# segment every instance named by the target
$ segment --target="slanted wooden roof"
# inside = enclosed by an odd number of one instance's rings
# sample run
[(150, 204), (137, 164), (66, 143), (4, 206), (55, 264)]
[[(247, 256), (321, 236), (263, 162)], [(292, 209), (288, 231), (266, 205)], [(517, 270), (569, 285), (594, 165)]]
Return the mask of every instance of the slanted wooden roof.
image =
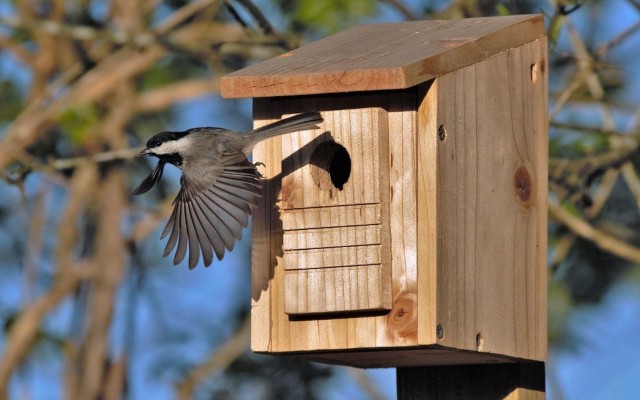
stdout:
[(404, 89), (489, 57), (506, 50), (537, 39), (546, 35), (542, 15), (519, 15), (517, 16), (474, 18), (455, 20), (430, 20), (399, 23), (380, 23), (364, 25), (350, 29), (225, 76), (221, 79), (221, 94), (227, 98), (284, 96), (363, 91)]

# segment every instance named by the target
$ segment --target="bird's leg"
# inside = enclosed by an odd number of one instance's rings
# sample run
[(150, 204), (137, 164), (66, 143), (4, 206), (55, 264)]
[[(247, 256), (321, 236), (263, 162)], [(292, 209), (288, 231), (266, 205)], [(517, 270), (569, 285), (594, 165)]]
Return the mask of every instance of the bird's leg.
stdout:
[(264, 178), (264, 175), (259, 172), (257, 168), (258, 166), (265, 167), (266, 169), (266, 165), (264, 163), (260, 162), (257, 162), (253, 164), (260, 178)]

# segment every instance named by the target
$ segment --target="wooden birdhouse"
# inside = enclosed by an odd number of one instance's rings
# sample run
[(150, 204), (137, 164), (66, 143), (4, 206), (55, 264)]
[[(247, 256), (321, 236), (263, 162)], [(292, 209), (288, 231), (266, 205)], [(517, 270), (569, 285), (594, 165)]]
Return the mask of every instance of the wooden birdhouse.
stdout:
[(511, 360), (542, 360), (546, 359), (547, 113), (547, 44), (542, 15), (373, 24), (356, 27), (223, 77), (221, 94), (226, 97), (252, 97), (256, 127), (302, 111), (320, 111), (325, 119), (320, 130), (292, 133), (258, 144), (252, 159), (264, 163), (264, 197), (253, 218), (252, 315), (252, 348), (255, 352), (302, 355), (317, 361), (367, 367), (501, 362)]

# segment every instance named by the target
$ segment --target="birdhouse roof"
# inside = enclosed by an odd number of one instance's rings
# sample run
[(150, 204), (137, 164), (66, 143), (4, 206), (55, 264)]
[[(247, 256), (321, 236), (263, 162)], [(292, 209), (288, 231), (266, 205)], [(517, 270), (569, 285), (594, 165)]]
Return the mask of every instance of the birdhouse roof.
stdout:
[(504, 51), (535, 40), (546, 35), (542, 15), (519, 15), (515, 16), (475, 18), (453, 20), (429, 20), (398, 23), (375, 23), (352, 28), (227, 75), (221, 79), (221, 94), (229, 98), (286, 96), (383, 90), (404, 89), (482, 60)]

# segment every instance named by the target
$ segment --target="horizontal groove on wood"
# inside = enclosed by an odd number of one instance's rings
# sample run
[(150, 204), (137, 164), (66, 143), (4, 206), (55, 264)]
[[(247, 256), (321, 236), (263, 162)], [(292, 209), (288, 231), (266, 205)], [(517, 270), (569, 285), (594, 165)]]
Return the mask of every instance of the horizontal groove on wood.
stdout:
[(284, 286), (290, 288), (296, 288), (297, 292), (294, 296), (285, 296), (285, 313), (289, 315), (340, 312), (338, 313), (384, 311), (390, 309), (390, 305), (384, 298), (382, 288), (381, 265), (371, 265), (326, 269), (298, 271), (285, 271), (284, 278)]
[(307, 229), (354, 226), (378, 224), (381, 222), (381, 206), (378, 202), (377, 204), (366, 204), (344, 205), (337, 207), (323, 207), (288, 210), (282, 214), (282, 223), (284, 231), (296, 229), (303, 227)]
[(283, 251), (294, 250), (316, 249), (338, 247), (347, 247), (377, 244), (381, 243), (380, 224), (374, 224), (372, 225), (362, 225), (343, 227), (323, 228), (286, 231), (283, 236)]
[(320, 249), (295, 250), (285, 251), (284, 256), (285, 270), (315, 269), (337, 267), (344, 267), (362, 265), (381, 264), (381, 245), (374, 245), (343, 247), (326, 248)]

